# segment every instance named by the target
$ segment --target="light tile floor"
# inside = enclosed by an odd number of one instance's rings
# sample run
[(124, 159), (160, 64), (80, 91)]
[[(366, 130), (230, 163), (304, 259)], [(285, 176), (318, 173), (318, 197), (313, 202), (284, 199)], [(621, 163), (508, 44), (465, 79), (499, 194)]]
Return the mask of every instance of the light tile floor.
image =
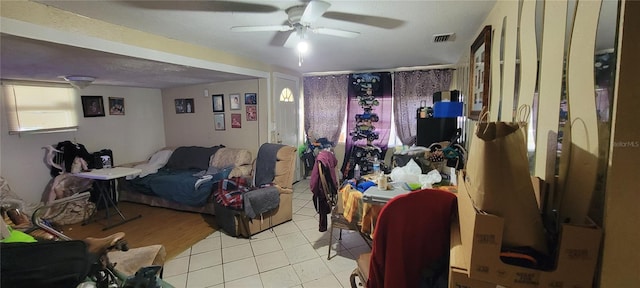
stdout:
[(342, 240), (338, 240), (339, 230), (334, 231), (334, 237), (331, 261), (326, 259), (329, 242), (329, 231), (318, 232), (318, 216), (314, 208), (308, 180), (302, 180), (294, 185), (293, 208), (293, 220), (257, 234), (250, 239), (233, 238), (218, 230), (165, 264), (163, 278), (177, 288), (208, 287), (218, 288), (245, 287), (325, 287), (329, 288), (340, 287), (350, 287), (349, 276), (356, 266), (355, 258), (371, 250), (356, 232), (342, 231)]

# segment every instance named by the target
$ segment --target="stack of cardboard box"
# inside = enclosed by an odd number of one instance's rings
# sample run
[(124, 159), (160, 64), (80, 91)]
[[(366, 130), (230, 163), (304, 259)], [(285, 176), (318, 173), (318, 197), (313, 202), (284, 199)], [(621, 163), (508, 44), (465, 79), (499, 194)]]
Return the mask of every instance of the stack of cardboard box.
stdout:
[(464, 173), (460, 173), (458, 181), (459, 228), (455, 222), (452, 227), (450, 276), (449, 287), (461, 288), (510, 287), (542, 287), (557, 288), (561, 287), (584, 288), (592, 287), (593, 280), (598, 258), (602, 234), (602, 230), (594, 224), (580, 226), (568, 224), (562, 224), (555, 260), (554, 270), (546, 271), (506, 264), (501, 261), (500, 257), (504, 219), (475, 209), (464, 184)]

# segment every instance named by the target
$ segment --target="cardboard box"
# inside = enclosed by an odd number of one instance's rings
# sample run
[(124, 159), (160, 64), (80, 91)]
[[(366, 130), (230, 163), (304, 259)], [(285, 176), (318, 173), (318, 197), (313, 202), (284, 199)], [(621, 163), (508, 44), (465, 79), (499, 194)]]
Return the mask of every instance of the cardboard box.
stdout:
[(460, 237), (460, 230), (457, 218), (452, 224), (450, 242), (450, 255), (449, 278), (449, 288), (490, 288), (503, 287), (491, 283), (480, 280), (472, 279), (468, 277), (468, 267), (466, 265), (465, 257)]
[(545, 271), (506, 264), (501, 261), (499, 255), (501, 248), (504, 220), (500, 217), (477, 211), (472, 204), (469, 194), (464, 184), (464, 173), (460, 173), (458, 181), (458, 201), (461, 241), (464, 253), (469, 256), (465, 259), (469, 277), (510, 287), (591, 288), (599, 254), (599, 249), (603, 230), (594, 225), (591, 227), (563, 224), (560, 236), (555, 268), (553, 271)]
[(544, 205), (543, 204), (544, 199), (546, 199), (546, 189), (544, 181), (540, 178), (532, 175), (531, 179), (534, 190), (534, 192), (538, 207), (538, 209), (542, 211)]
[(480, 280), (478, 280), (469, 278), (466, 270), (462, 270), (455, 267), (450, 267), (449, 274), (449, 288), (500, 288), (505, 287)]
[(462, 99), (460, 97), (460, 91), (458, 90), (453, 90), (451, 91), (441, 91), (433, 93), (433, 103), (441, 102), (442, 101), (461, 102)]

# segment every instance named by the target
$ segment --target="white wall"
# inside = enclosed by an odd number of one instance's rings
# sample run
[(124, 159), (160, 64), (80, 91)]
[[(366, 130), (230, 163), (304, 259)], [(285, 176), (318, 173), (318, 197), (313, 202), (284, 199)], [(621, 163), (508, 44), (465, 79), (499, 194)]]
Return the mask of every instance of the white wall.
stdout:
[[(166, 140), (167, 146), (180, 146), (187, 145), (206, 146), (223, 145), (227, 147), (248, 149), (255, 159), (261, 141), (259, 132), (263, 123), (267, 123), (267, 115), (266, 110), (268, 101), (267, 90), (263, 81), (255, 80), (232, 81), (167, 89), (162, 90)], [(224, 131), (214, 130), (214, 115), (211, 94), (224, 94), (224, 112), (215, 112), (224, 114), (226, 127)], [(258, 93), (258, 121), (247, 121), (244, 100), (244, 93)], [(175, 99), (194, 98), (194, 113), (176, 114), (175, 109)], [(233, 93), (240, 94), (241, 100), (241, 110), (230, 110), (230, 100), (228, 95)], [(241, 128), (231, 128), (231, 113), (241, 114)], [(206, 97), (205, 90), (209, 91)]]
[[(50, 179), (49, 170), (44, 163), (45, 152), (41, 147), (67, 140), (73, 140), (85, 146), (90, 153), (107, 148), (113, 151), (115, 165), (147, 159), (152, 153), (165, 145), (161, 92), (157, 89), (136, 88), (92, 85), (80, 91), (78, 95), (76, 104), (79, 121), (79, 129), (75, 132), (23, 135), (8, 135), (7, 121), (2, 121), (0, 144), (0, 175), (6, 179), (13, 191), (28, 202), (39, 202), (44, 188)], [(106, 117), (84, 118), (82, 112), (80, 95), (98, 95), (102, 96), (106, 108), (109, 97), (120, 97), (125, 98), (125, 115), (111, 115), (106, 111)], [(1, 117), (5, 114), (3, 109)]]

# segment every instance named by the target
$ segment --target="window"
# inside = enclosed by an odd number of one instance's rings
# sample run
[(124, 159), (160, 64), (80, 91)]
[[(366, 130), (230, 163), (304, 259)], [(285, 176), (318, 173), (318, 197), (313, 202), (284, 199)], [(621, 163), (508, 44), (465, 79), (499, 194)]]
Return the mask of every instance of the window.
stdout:
[(37, 86), (17, 84), (2, 84), (2, 91), (5, 110), (7, 118), (10, 134), (31, 133), (41, 133), (76, 130), (78, 125), (76, 109), (76, 94), (73, 88), (46, 86)]
[(280, 97), (280, 101), (283, 102), (293, 102), (293, 95), (292, 91), (288, 88), (284, 88), (281, 92)]
[[(390, 133), (389, 140), (387, 144), (389, 148), (393, 148), (397, 146), (403, 146), (403, 145), (400, 139), (397, 135), (395, 124), (395, 115), (392, 109), (391, 117), (390, 121), (391, 121)], [(347, 131), (347, 113), (345, 113), (345, 119), (344, 117), (342, 128), (339, 136), (338, 143), (346, 143), (346, 137), (352, 137), (348, 134), (352, 131)], [(393, 106), (393, 97), (391, 100)]]

